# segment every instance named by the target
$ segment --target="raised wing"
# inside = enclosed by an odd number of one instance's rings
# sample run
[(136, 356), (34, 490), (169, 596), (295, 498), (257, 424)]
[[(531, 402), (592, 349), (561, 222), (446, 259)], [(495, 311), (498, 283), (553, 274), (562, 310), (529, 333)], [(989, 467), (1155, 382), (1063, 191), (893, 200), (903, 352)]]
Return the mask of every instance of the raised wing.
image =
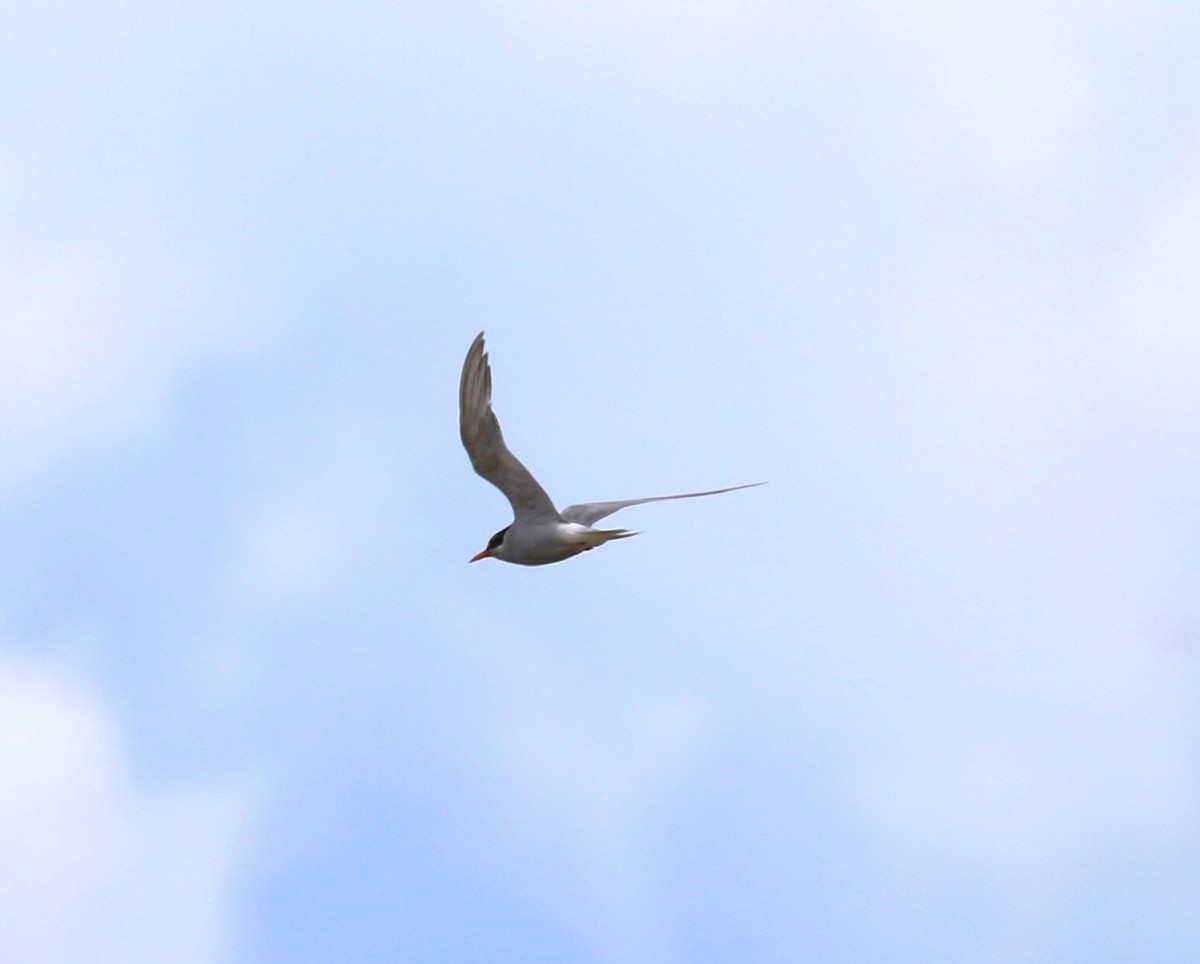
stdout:
[(698, 497), (724, 493), (765, 484), (761, 482), (699, 492), (625, 500), (572, 505), (562, 510), (561, 516), (564, 521), (590, 525), (626, 507), (645, 503)]
[(484, 345), (484, 335), (481, 331), (472, 344), (465, 358), (460, 381), (460, 436), (475, 471), (502, 491), (511, 504), (516, 522), (559, 521), (559, 516), (549, 496), (526, 468), (507, 448), (497, 419), (491, 408), (491, 371)]

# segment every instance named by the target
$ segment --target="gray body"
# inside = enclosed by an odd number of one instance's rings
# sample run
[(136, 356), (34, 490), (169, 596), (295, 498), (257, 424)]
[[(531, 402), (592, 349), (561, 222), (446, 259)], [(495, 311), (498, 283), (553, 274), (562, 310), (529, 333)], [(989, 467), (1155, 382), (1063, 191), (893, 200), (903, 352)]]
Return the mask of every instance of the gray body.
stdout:
[(639, 533), (622, 529), (610, 530), (597, 530), (577, 523), (559, 522), (548, 522), (517, 526), (511, 526), (506, 530), (498, 547), (490, 553), (491, 557), (523, 565), (533, 566), (559, 562), (611, 540), (630, 537)]

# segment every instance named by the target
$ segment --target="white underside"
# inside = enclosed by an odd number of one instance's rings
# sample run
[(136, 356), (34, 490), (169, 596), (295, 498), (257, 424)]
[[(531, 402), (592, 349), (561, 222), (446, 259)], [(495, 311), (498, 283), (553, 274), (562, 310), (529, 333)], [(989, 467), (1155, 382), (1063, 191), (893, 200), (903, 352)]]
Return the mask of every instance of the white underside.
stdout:
[(512, 524), (505, 534), (504, 540), (494, 553), (496, 558), (509, 562), (524, 565), (542, 565), (560, 561), (614, 539), (624, 538), (637, 534), (626, 530), (599, 530), (577, 523), (550, 522), (542, 524)]

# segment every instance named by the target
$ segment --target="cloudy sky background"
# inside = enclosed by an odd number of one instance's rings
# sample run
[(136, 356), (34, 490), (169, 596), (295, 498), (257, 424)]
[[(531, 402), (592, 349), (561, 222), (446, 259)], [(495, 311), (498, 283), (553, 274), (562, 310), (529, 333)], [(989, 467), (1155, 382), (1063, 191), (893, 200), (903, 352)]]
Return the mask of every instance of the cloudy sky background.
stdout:
[[(828, 961), (1193, 961), (1200, 957), (1200, 451), (1200, 13), (1166, 0), (802, 3), (500, 0), (436, 4), (6, 4), (0, 26), (0, 889), (4, 958), (51, 964), (519, 960), (632, 964)], [(506, 502), (470, 472), (456, 436), (456, 383), (463, 353), (479, 328), (488, 331), (498, 407), (512, 445), (561, 503), (769, 480), (765, 488), (622, 514), (643, 536), (549, 569), (464, 564), (508, 518)]]

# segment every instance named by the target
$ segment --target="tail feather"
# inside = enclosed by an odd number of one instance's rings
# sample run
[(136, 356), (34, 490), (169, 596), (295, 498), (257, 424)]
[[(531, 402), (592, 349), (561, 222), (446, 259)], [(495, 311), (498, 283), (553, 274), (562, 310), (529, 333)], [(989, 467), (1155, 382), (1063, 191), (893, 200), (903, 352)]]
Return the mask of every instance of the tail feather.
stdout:
[(589, 548), (593, 548), (612, 540), (628, 538), (640, 534), (639, 532), (625, 529), (619, 529), (601, 530), (593, 529), (588, 532), (586, 540), (590, 543)]

